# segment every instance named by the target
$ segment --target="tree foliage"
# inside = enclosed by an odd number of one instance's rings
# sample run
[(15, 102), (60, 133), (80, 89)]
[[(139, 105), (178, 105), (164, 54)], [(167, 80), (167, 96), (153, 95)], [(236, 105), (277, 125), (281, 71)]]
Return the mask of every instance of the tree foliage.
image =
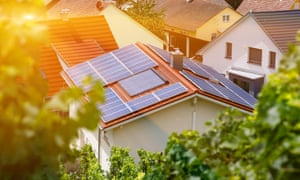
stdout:
[(70, 150), (70, 144), (76, 136), (79, 128), (83, 128), (92, 129), (97, 127), (99, 116), (100, 115), (95, 105), (103, 99), (102, 86), (98, 83), (92, 82), (93, 86), (88, 96), (90, 100), (79, 109), (76, 117), (62, 117), (56, 111), (67, 113), (70, 104), (82, 102), (82, 98), (87, 95), (79, 88), (71, 88), (59, 93), (50, 100), (46, 102), (47, 88), (47, 82), (41, 74), (38, 64), (39, 55), (41, 46), (48, 42), (46, 28), (40, 24), (36, 18), (42, 18), (45, 11), (43, 1), (39, 0), (11, 0), (13, 1), (0, 1), (0, 38), (2, 43), (0, 43), (0, 115), (0, 128), (1, 126), (0, 137), (1, 150), (0, 159), (0, 179), (53, 179), (58, 178), (57, 173), (59, 166), (59, 158), (65, 156)]
[(104, 178), (104, 173), (92, 149), (91, 145), (85, 145), (80, 149), (79, 153), (77, 150), (73, 155), (77, 158), (74, 162), (67, 162), (66, 161), (64, 165), (62, 165), (60, 175), (62, 180), (71, 180), (75, 179), (86, 180), (103, 180)]
[[(156, 6), (155, 0), (136, 0), (138, 1), (132, 0), (123, 1), (118, 1), (118, 3), (123, 4), (128, 3), (130, 6), (130, 8), (124, 10), (126, 13), (138, 22), (144, 26), (159, 37), (162, 38), (164, 37), (164, 10), (162, 10), (158, 11), (154, 10), (155, 4)], [(118, 6), (121, 7), (121, 5)]]

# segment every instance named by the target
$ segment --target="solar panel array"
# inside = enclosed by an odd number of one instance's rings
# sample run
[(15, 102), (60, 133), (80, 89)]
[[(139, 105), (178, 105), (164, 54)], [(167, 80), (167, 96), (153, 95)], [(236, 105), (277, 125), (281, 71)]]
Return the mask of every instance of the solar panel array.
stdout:
[[(203, 64), (197, 62), (188, 58), (184, 58), (184, 69), (186, 69), (197, 75), (196, 77), (192, 75), (187, 72), (183, 72), (183, 75), (193, 83), (197, 85), (198, 88), (204, 91), (209, 93), (232, 101), (237, 103), (252, 107), (256, 104), (257, 100), (252, 96), (228, 79), (221, 74), (216, 71), (212, 68)], [(169, 51), (162, 50), (154, 46), (149, 45), (149, 47), (167, 62), (170, 62), (171, 55)], [(216, 80), (220, 82), (223, 86), (207, 81), (211, 79)]]
[(106, 99), (106, 103), (102, 105), (98, 105), (98, 108), (101, 110), (102, 114), (102, 119), (104, 122), (108, 122), (111, 120), (116, 119), (132, 112), (132, 110), (128, 107), (126, 103), (124, 103), (121, 99), (111, 88), (107, 88), (106, 91), (105, 97)]
[(187, 78), (191, 80), (197, 87), (205, 92), (233, 101), (246, 106), (252, 106), (252, 105), (237, 94), (232, 91), (229, 89), (224, 87), (219, 84), (214, 83), (200, 78), (187, 72), (182, 72), (183, 75)]
[(120, 85), (125, 89), (130, 96), (133, 96), (141, 93), (146, 91), (164, 84), (165, 82), (164, 80), (157, 75), (152, 69), (145, 71), (130, 77), (123, 80), (119, 81)]
[(136, 73), (144, 71), (158, 65), (146, 54), (142, 51), (135, 45), (130, 45), (125, 47), (111, 52), (97, 57), (86, 62), (72, 67), (66, 70), (70, 77), (76, 85), (79, 85), (82, 80), (86, 75), (91, 74), (93, 78), (97, 79), (101, 79), (104, 84), (108, 84), (113, 83), (122, 79), (124, 79)]
[(106, 91), (106, 103), (98, 106), (102, 113), (102, 118), (104, 122), (109, 122), (121, 117), (137, 111), (155, 104), (162, 101), (176, 96), (181, 94), (185, 92), (187, 92), (187, 90), (180, 82), (172, 84), (148, 94), (138, 97), (132, 100), (127, 102), (123, 102), (119, 96), (110, 88), (109, 87)]

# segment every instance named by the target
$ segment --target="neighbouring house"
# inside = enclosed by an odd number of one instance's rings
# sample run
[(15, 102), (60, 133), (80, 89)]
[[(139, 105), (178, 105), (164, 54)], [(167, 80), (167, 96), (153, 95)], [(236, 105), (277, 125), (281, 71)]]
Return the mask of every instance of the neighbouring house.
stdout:
[[(202, 133), (205, 132), (205, 122), (216, 118), (221, 111), (228, 107), (233, 107), (245, 113), (252, 113), (254, 107), (256, 103), (256, 99), (243, 90), (210, 67), (185, 57), (180, 51), (176, 50), (171, 53), (160, 48), (138, 42), (110, 52), (65, 69), (62, 75), (66, 82), (70, 86), (82, 86), (81, 80), (86, 76), (91, 75), (94, 79), (102, 81), (105, 89), (105, 96), (106, 102), (97, 106), (103, 115), (99, 119), (99, 126), (96, 131), (90, 132), (83, 129), (80, 133), (80, 139), (81, 143), (91, 143), (94, 150), (102, 166), (107, 171), (109, 167), (108, 160), (110, 153), (111, 146), (130, 147), (133, 156), (137, 158), (136, 150), (142, 148), (154, 152), (161, 152), (165, 147), (169, 135), (173, 132), (181, 132), (184, 130), (196, 130)], [(76, 108), (80, 108), (80, 106), (72, 106), (70, 113), (74, 116)]]
[(50, 97), (62, 89), (66, 87), (66, 85), (60, 74), (63, 69), (70, 67), (81, 62), (98, 56), (104, 53), (117, 49), (118, 47), (104, 16), (90, 16), (88, 17), (83, 17), (59, 19), (46, 20), (42, 22), (48, 29), (49, 35), (49, 44), (42, 49), (39, 62), (41, 70), (48, 82), (49, 88), (48, 96)]
[(116, 7), (112, 1), (102, 1), (100, 6), (96, 5), (101, 1), (95, 0), (77, 0), (76, 2), (68, 0), (56, 0), (52, 5), (48, 7), (47, 13), (49, 18), (60, 18), (62, 10), (68, 10), (69, 12), (68, 17), (81, 17), (102, 15), (104, 16), (108, 24), (118, 46), (122, 47), (139, 41), (140, 42), (153, 45), (159, 47), (163, 48), (164, 44), (164, 41), (136, 21), (121, 10)]
[(251, 11), (253, 12), (272, 11), (281, 11), (286, 10), (299, 9), (299, 7), (300, 1), (298, 0), (243, 0), (239, 7), (237, 9), (238, 12), (244, 15)]
[(254, 96), (258, 94), (263, 84), (267, 80), (267, 76), (272, 73), (277, 71), (282, 56), (287, 50), (289, 43), (296, 43), (296, 35), (300, 28), (300, 10), (288, 10), (286, 11), (255, 12), (249, 13), (229, 28), (221, 35), (197, 52), (198, 59), (204, 64), (214, 67), (216, 70), (224, 75)]
[(235, 22), (242, 17), (240, 14), (235, 11), (223, 0), (216, 0), (212, 1), (204, 0), (156, 0), (157, 6), (154, 8), (158, 10), (165, 9), (165, 30), (167, 46), (167, 50), (172, 50), (172, 48), (179, 48), (188, 57), (193, 57), (197, 50), (198, 50), (205, 45), (212, 39), (216, 37)]

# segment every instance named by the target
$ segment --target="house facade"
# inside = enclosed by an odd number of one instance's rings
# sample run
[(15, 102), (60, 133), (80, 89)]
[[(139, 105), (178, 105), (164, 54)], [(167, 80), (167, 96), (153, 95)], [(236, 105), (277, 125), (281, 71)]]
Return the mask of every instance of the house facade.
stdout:
[[(105, 90), (106, 103), (97, 106), (102, 113), (100, 120), (99, 127), (95, 132), (81, 131), (81, 143), (91, 143), (94, 150), (104, 169), (108, 170), (109, 166), (108, 159), (110, 155), (111, 146), (130, 147), (132, 156), (137, 157), (136, 151), (141, 148), (155, 152), (162, 152), (169, 136), (173, 132), (181, 132), (184, 130), (196, 130), (201, 133), (205, 132), (205, 122), (216, 118), (221, 111), (228, 107), (233, 107), (245, 113), (251, 113), (257, 100), (213, 69), (209, 67), (183, 56), (181, 52), (175, 51), (170, 53), (157, 47), (140, 43), (136, 43), (113, 51), (102, 55), (67, 69), (61, 74), (69, 86), (81, 86), (80, 80), (87, 75), (91, 75), (96, 79), (102, 80)], [(75, 113), (77, 107), (75, 105), (71, 111), (71, 115)]]
[(157, 10), (164, 9), (165, 11), (165, 39), (167, 43), (167, 50), (171, 50), (174, 48), (178, 48), (188, 57), (194, 56), (195, 52), (205, 45), (214, 38), (224, 31), (228, 27), (238, 20), (242, 16), (236, 12), (224, 1), (216, 1), (196, 0), (192, 1), (176, 0), (168, 0), (163, 2), (160, 0), (156, 8)]
[(295, 42), (296, 33), (300, 28), (300, 13), (296, 10), (291, 11), (261, 12), (249, 13), (209, 44), (197, 52), (197, 54), (202, 63), (215, 68), (219, 72), (238, 84), (252, 95), (256, 96), (264, 82), (267, 80), (268, 75), (277, 71), (282, 56), (287, 50), (288, 44)]

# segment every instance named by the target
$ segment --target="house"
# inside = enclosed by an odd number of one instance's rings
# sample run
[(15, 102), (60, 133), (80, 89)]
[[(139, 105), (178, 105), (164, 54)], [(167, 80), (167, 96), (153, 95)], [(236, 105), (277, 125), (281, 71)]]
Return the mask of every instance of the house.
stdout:
[(59, 0), (52, 4), (52, 6), (49, 6), (47, 13), (49, 18), (60, 18), (62, 10), (68, 10), (68, 17), (77, 17), (96, 16), (100, 15), (104, 16), (116, 41), (118, 47), (123, 47), (130, 44), (134, 43), (138, 41), (149, 44), (159, 47), (163, 48), (164, 44), (164, 41), (143, 26), (129, 16), (121, 10), (116, 7), (113, 2), (107, 1), (102, 1), (101, 7), (97, 6), (98, 0), (80, 0), (75, 2), (68, 0)]
[(296, 43), (296, 34), (300, 27), (300, 10), (289, 10), (287, 11), (255, 12), (249, 13), (229, 28), (222, 34), (206, 46), (197, 52), (197, 56), (201, 58), (202, 63), (215, 68), (219, 72), (223, 74), (236, 83), (251, 94), (256, 96), (262, 85), (266, 80), (267, 76), (272, 73), (277, 71), (282, 56), (287, 50), (289, 43)]
[(98, 56), (104, 53), (117, 49), (118, 47), (104, 16), (90, 16), (88, 17), (82, 17), (63, 19), (52, 19), (40, 22), (48, 28), (49, 38), (49, 44), (42, 48), (39, 63), (41, 70), (48, 81), (49, 89), (48, 96), (51, 96), (67, 86), (59, 73), (65, 68), (70, 67), (81, 62)]
[(167, 50), (171, 50), (173, 48), (180, 48), (184, 53), (187, 57), (192, 57), (195, 53), (198, 50), (205, 45), (210, 41), (221, 33), (240, 18), (241, 18), (241, 15), (233, 10), (225, 1), (217, 0), (212, 1), (204, 0), (194, 0), (190, 1), (182, 0), (164, 0), (166, 1), (157, 0), (157, 6), (154, 8), (158, 10), (163, 9), (165, 10), (165, 27), (166, 41), (168, 45)]
[[(105, 4), (103, 8), (98, 9), (96, 6), (97, 0), (89, 1), (77, 1), (75, 2), (67, 0), (54, 0), (47, 4), (48, 10), (47, 14), (49, 19), (44, 21), (44, 24), (49, 28), (50, 42), (48, 47), (43, 48), (41, 55), (40, 66), (49, 83), (49, 96), (51, 96), (66, 86), (65, 81), (61, 78), (60, 73), (63, 69), (89, 59), (93, 58), (102, 54), (138, 41), (159, 47), (163, 47), (164, 42), (155, 35), (135, 21), (116, 7), (109, 3)], [(121, 27), (128, 27), (125, 29)]]
[(300, 1), (298, 0), (262, 0), (264, 1), (258, 0), (243, 0), (239, 7), (237, 9), (238, 12), (244, 15), (251, 11), (253, 12), (272, 11), (279, 11), (295, 9), (299, 9), (299, 5)]
[[(217, 117), (219, 113), (227, 107), (233, 107), (245, 113), (251, 113), (256, 103), (256, 99), (243, 90), (210, 67), (185, 57), (181, 52), (177, 50), (171, 53), (160, 48), (138, 42), (110, 52), (65, 69), (62, 75), (66, 82), (70, 86), (82, 86), (81, 79), (90, 74), (94, 79), (102, 81), (105, 89), (106, 102), (97, 106), (102, 113), (99, 123), (99, 128), (94, 132), (82, 130), (80, 138), (82, 143), (91, 143), (94, 150), (103, 168), (108, 170), (108, 159), (110, 155), (111, 146), (130, 147), (133, 156), (137, 158), (136, 150), (142, 148), (154, 152), (162, 152), (169, 136), (173, 132), (181, 132), (188, 129), (205, 132), (205, 122)], [(71, 114), (74, 114), (75, 109), (71, 109)]]

